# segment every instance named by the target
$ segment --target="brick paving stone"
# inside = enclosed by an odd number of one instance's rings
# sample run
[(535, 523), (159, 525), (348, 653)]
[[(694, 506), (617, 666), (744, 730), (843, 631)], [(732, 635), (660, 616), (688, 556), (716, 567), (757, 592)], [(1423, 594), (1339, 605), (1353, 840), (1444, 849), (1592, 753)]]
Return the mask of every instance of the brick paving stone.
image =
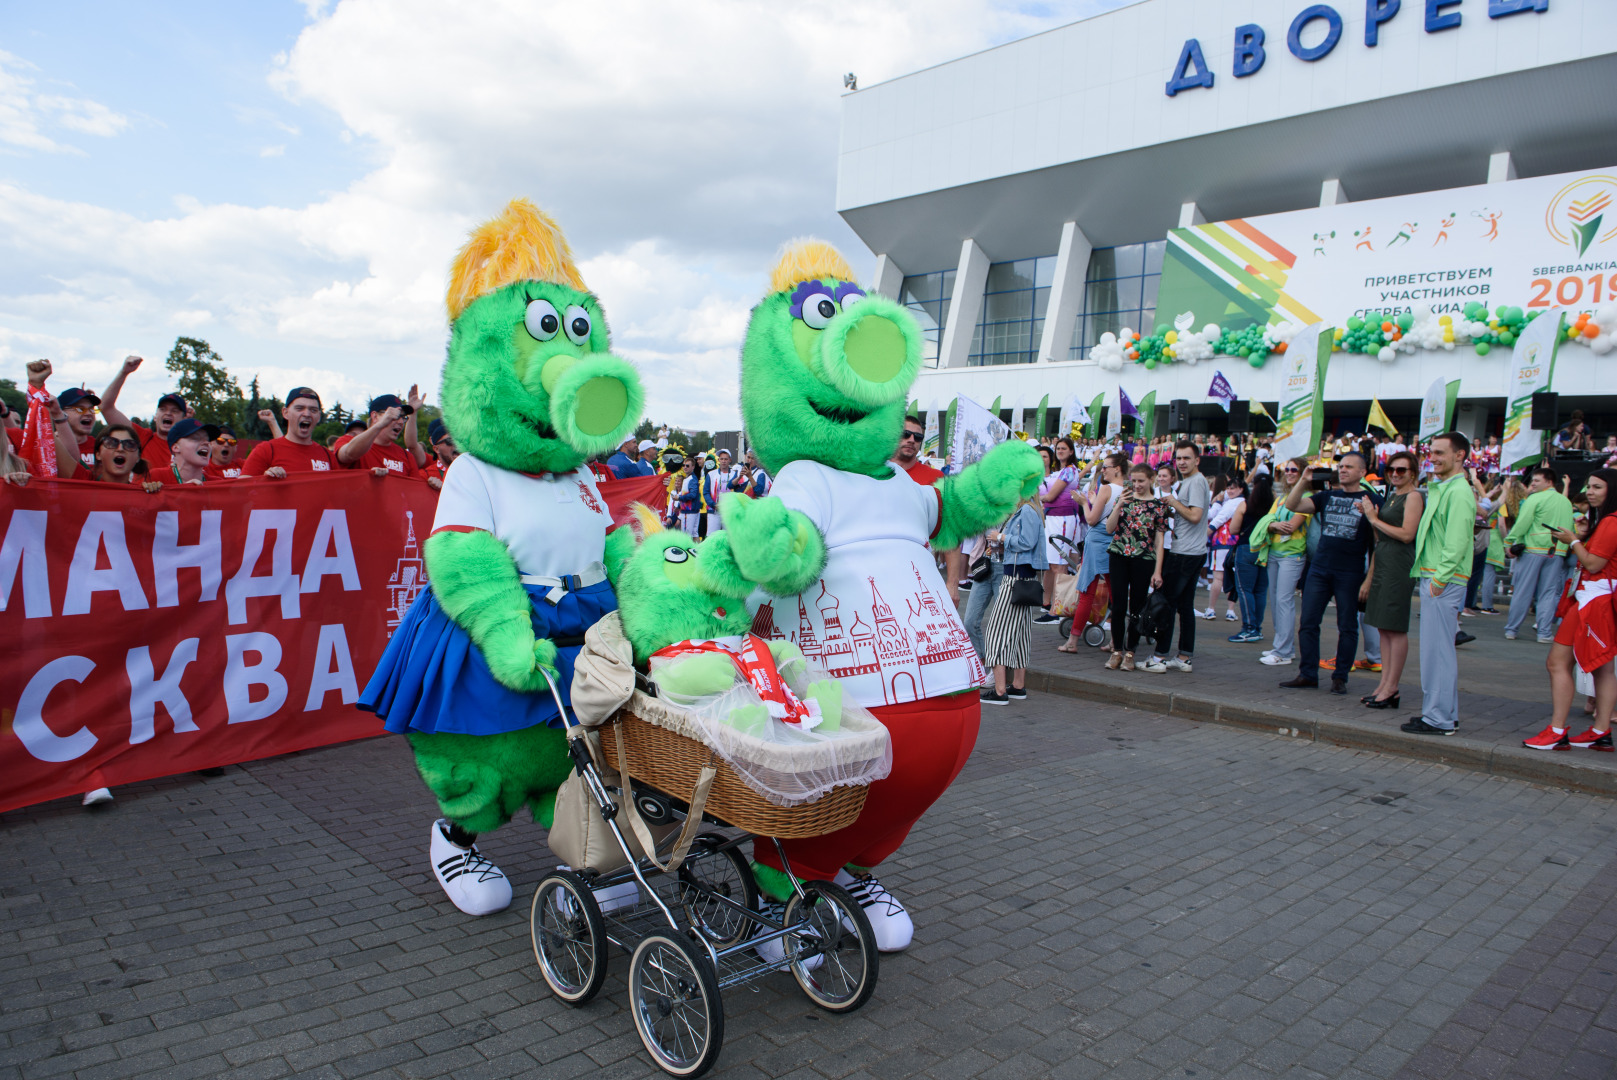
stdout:
[[(1617, 1071), (1617, 945), (1599, 914), (1617, 893), (1608, 800), (1400, 758), (1040, 694), (989, 716), (967, 770), (882, 873), (917, 916), (915, 947), (883, 960), (881, 985), (865, 1010), (841, 1019), (814, 1011), (784, 975), (726, 993), (728, 1042), (715, 1074), (727, 1077), (1293, 1077), (1608, 1076)], [(7, 858), (0, 881), (0, 1080), (10, 1076), (655, 1077), (626, 1015), (620, 956), (599, 999), (580, 1011), (556, 1003), (533, 968), (524, 907), (535, 880), (554, 863), (536, 826), (515, 822), (482, 842), (517, 884), (513, 910), (478, 921), (454, 912), (424, 866), (423, 840), (434, 813), (401, 740), (379, 739), (253, 763), (213, 779), (182, 777), (129, 786), (100, 814), (65, 801), (0, 816)]]

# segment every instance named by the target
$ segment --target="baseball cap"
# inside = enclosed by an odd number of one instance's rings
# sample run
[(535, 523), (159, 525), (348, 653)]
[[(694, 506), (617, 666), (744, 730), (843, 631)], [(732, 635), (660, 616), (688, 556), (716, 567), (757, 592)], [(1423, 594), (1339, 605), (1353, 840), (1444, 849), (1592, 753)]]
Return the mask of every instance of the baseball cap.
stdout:
[(391, 394), (384, 394), (372, 399), (368, 408), (368, 413), (378, 413), (383, 412), (389, 408), (396, 407), (401, 410), (401, 416), (410, 416), (415, 409), (402, 401), (398, 396)]
[(184, 398), (175, 393), (169, 393), (164, 395), (158, 399), (157, 405), (160, 409), (165, 404), (173, 405), (182, 411), (186, 410), (188, 406)]
[(71, 408), (87, 400), (92, 406), (100, 406), (100, 400), (98, 396), (86, 389), (79, 387), (72, 387), (63, 391), (58, 397), (58, 402), (64, 410)]
[(428, 425), (429, 442), (435, 445), (449, 436), (449, 432), (442, 419), (435, 418)]
[(647, 439), (639, 442), (637, 448), (637, 452), (643, 452), (656, 446), (654, 441)]
[(210, 442), (218, 437), (220, 429), (214, 425), (201, 423), (193, 418), (187, 417), (176, 422), (169, 430), (166, 437), (170, 449), (182, 439), (195, 434), (200, 431), (205, 433)]
[(296, 400), (300, 398), (309, 398), (314, 400), (318, 406), (324, 407), (317, 392), (307, 386), (302, 386), (290, 390), (285, 398), (285, 405), (289, 406)]
[(366, 421), (357, 418), (350, 421), (346, 426), (344, 430), (344, 434), (352, 433), (366, 430), (367, 426)]

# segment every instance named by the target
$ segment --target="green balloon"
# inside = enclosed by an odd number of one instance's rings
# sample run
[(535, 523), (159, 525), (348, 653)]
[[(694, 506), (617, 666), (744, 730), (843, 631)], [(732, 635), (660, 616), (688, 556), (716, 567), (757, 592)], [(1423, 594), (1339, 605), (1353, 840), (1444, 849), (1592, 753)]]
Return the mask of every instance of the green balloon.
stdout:
[(1498, 336), (1499, 344), (1506, 346), (1512, 346), (1516, 338), (1515, 334), (1507, 330), (1501, 332)]
[(1265, 363), (1266, 357), (1262, 355), (1252, 355), (1248, 361), (1250, 365), (1255, 368), (1259, 368)]
[(1414, 319), (1412, 314), (1406, 313), (1399, 316), (1395, 324), (1402, 330), (1407, 331), (1412, 327)]
[(1145, 368), (1148, 370), (1153, 370), (1159, 365), (1156, 359), (1147, 359), (1144, 363)]
[(1474, 347), (1476, 354), (1480, 356), (1486, 356), (1490, 351), (1491, 347), (1487, 341), (1477, 341)]
[(1356, 332), (1362, 329), (1364, 325), (1364, 320), (1356, 316), (1348, 318), (1347, 325), (1347, 329), (1351, 332)]

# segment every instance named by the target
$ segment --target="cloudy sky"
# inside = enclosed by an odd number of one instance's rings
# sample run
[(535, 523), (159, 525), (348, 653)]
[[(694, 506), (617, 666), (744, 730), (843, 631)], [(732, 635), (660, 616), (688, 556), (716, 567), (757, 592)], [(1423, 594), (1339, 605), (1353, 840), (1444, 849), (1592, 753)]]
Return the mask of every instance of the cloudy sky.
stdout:
[(178, 334), (208, 339), (239, 379), (282, 390), (303, 382), (351, 405), (417, 381), (434, 398), (446, 335), (443, 299), (447, 263), (469, 228), (519, 193), (531, 197), (561, 222), (614, 327), (615, 346), (645, 373), (651, 417), (685, 427), (736, 425), (736, 347), (781, 241), (810, 233), (839, 243), (863, 275), (874, 258), (833, 212), (841, 75), (853, 70), (865, 85), (1118, 6), (1130, 0), (1057, 0), (1041, 4), (954, 0), (798, 4), (724, 1), (444, 4), (436, 0), (268, 0), (264, 3), (8, 4), (0, 15), (0, 376), (21, 380), (26, 359), (53, 358), (53, 387), (103, 386), (128, 352), (148, 357), (122, 404), (142, 416), (170, 382), (161, 361)]

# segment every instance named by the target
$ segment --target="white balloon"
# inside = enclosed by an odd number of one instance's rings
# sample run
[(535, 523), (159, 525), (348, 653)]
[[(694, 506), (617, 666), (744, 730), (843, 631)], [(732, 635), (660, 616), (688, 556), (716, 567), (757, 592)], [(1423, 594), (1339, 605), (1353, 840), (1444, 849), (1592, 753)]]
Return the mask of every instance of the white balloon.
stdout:
[(1391, 345), (1384, 345), (1377, 354), (1378, 358), (1381, 362), (1390, 362), (1396, 358), (1396, 351)]
[(1593, 339), (1588, 339), (1590, 351), (1597, 355), (1605, 355), (1613, 350), (1614, 344), (1612, 334), (1603, 333)]

